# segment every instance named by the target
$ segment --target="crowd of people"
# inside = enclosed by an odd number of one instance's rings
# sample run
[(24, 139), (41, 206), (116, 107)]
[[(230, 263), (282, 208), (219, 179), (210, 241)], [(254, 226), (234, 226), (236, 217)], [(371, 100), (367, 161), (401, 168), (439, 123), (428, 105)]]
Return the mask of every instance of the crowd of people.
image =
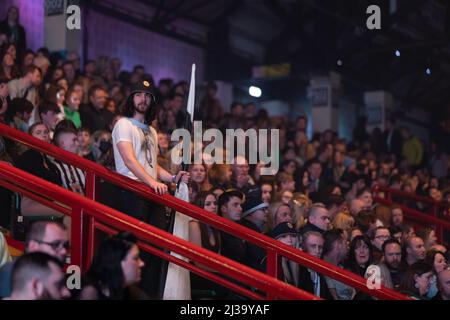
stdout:
[[(289, 115), (273, 117), (253, 103), (233, 102), (228, 113), (217, 96), (217, 86), (212, 82), (207, 84), (206, 96), (199, 101), (194, 119), (202, 121), (203, 129), (278, 129), (281, 165), (275, 176), (260, 175), (267, 163), (250, 164), (245, 157), (236, 156), (233, 163), (191, 164), (187, 173), (172, 161), (171, 153), (175, 143), (170, 139), (172, 131), (184, 126), (189, 85), (186, 81), (175, 82), (171, 79), (163, 79), (157, 84), (143, 65), (136, 65), (131, 72), (122, 70), (121, 59), (105, 57), (80, 63), (78, 53), (52, 54), (45, 47), (35, 51), (26, 49), (25, 32), (19, 23), (18, 9), (11, 6), (0, 30), (0, 122), (67, 151), (98, 163), (109, 169), (147, 184), (160, 194), (173, 191), (180, 179), (188, 184), (190, 202), (206, 210), (364, 277), (370, 278), (372, 266), (380, 267), (382, 285), (419, 299), (450, 299), (449, 233), (438, 242), (436, 231), (429, 226), (408, 225), (401, 204), (425, 212), (431, 210), (427, 204), (400, 199), (388, 207), (375, 203), (373, 187), (383, 186), (430, 198), (439, 203), (439, 219), (450, 219), (449, 158), (441, 141), (432, 141), (430, 149), (406, 127), (397, 128), (395, 118), (387, 118), (384, 132), (377, 128), (369, 135), (363, 117), (354, 129), (352, 141), (346, 141), (331, 130), (316, 133), (309, 138), (306, 131), (309, 120), (304, 114), (292, 119)], [(69, 247), (70, 218), (25, 196), (14, 195), (8, 190), (0, 189), (0, 200), (12, 208), (10, 216), (3, 211), (0, 226), (7, 229), (19, 222), (26, 227), (26, 254), (12, 263), (7, 255), (7, 248), (0, 246), (0, 264), (0, 297), (14, 299), (65, 298), (100, 299), (146, 298), (156, 293), (162, 268), (154, 257), (142, 255), (142, 261), (133, 235), (124, 234), (106, 239), (100, 246), (79, 292), (69, 292), (65, 286), (62, 269)], [(84, 171), (53, 158), (0, 137), (0, 160), (84, 196), (86, 184)], [(194, 219), (189, 222), (189, 241), (260, 271), (266, 272), (265, 250)], [(325, 299), (371, 299), (367, 294), (283, 258), (280, 279)], [(145, 201), (130, 192), (109, 188), (110, 195), (100, 200), (138, 219), (168, 230), (170, 216), (165, 208)], [(208, 280), (191, 275), (193, 292), (206, 292), (218, 298), (237, 298), (230, 291)], [(136, 287), (141, 279), (153, 283), (140, 290)]]

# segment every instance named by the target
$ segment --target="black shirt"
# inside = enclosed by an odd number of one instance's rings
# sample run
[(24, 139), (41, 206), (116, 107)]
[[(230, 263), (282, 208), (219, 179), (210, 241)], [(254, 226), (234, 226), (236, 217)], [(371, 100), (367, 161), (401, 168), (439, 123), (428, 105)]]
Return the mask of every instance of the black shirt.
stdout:
[(34, 150), (29, 149), (17, 158), (16, 167), (34, 175), (45, 180), (60, 186), (62, 186), (62, 182), (61, 177), (58, 170), (54, 164), (44, 155)]
[(80, 114), (82, 126), (87, 128), (93, 133), (98, 130), (105, 130), (110, 131), (110, 125), (111, 125), (115, 115), (105, 108), (97, 110), (93, 105), (90, 104), (86, 105), (82, 105), (80, 109)]

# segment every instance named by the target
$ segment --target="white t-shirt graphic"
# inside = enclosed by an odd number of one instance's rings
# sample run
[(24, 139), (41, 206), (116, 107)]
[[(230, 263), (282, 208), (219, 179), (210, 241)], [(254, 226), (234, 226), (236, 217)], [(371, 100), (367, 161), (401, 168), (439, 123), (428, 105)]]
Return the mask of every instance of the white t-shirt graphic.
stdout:
[(149, 125), (150, 131), (146, 133), (142, 129), (135, 125), (127, 118), (121, 118), (116, 124), (113, 130), (112, 135), (116, 171), (121, 174), (129, 177), (135, 180), (139, 180), (126, 166), (121, 156), (117, 147), (117, 144), (122, 141), (131, 142), (136, 160), (142, 165), (145, 170), (152, 178), (157, 179), (157, 157), (158, 143), (156, 130)]

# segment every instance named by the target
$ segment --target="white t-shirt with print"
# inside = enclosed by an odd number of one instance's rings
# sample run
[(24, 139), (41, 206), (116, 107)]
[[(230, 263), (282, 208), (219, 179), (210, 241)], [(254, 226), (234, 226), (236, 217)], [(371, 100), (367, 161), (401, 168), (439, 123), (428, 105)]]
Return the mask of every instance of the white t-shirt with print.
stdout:
[(145, 170), (152, 178), (157, 179), (157, 157), (158, 143), (156, 130), (149, 125), (150, 130), (147, 134), (147, 143), (143, 130), (134, 124), (127, 118), (121, 118), (116, 124), (113, 130), (112, 135), (114, 155), (116, 171), (120, 174), (127, 176), (135, 180), (139, 180), (126, 166), (119, 152), (117, 145), (119, 142), (124, 141), (131, 142), (135, 157)]

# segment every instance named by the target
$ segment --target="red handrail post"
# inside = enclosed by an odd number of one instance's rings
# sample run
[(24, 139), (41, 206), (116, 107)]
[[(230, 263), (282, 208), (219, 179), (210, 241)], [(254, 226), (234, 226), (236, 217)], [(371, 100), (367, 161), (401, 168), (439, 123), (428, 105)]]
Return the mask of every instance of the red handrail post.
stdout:
[[(279, 265), (281, 261), (281, 256), (279, 256), (277, 252), (268, 248), (267, 251), (267, 267), (266, 265), (267, 273), (268, 275), (277, 278), (279, 278)], [(270, 300), (274, 300), (276, 297), (270, 292), (267, 293), (267, 298)]]
[(72, 207), (71, 220), (71, 242), (72, 246), (71, 255), (71, 264), (79, 266), (82, 271), (85, 271), (86, 267), (83, 260), (83, 209), (80, 207), (76, 207)]
[[(83, 252), (85, 255), (82, 259), (85, 268), (88, 268), (92, 260), (95, 244), (95, 237), (94, 218), (89, 215), (82, 215), (83, 230), (86, 232), (84, 236), (87, 241), (83, 241)], [(94, 171), (88, 170), (86, 173), (86, 197), (92, 200), (96, 201), (98, 197), (100, 190), (100, 185), (99, 180)]]

